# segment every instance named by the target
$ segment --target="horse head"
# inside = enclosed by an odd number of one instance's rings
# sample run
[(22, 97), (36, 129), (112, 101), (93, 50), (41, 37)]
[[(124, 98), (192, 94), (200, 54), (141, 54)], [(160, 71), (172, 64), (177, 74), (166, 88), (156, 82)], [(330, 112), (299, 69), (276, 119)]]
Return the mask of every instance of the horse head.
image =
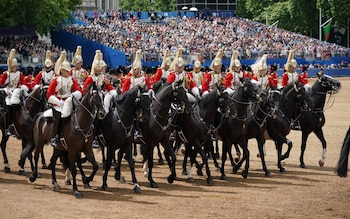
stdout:
[(89, 90), (88, 88), (89, 100), (89, 106), (96, 117), (100, 120), (104, 119), (106, 116), (106, 112), (104, 108), (103, 101), (103, 97), (101, 87), (95, 85), (97, 84), (93, 83)]
[(321, 85), (322, 89), (321, 91), (323, 91), (327, 93), (334, 94), (338, 93), (341, 88), (341, 83), (337, 80), (330, 76), (325, 74), (317, 74), (318, 77), (317, 82)]
[(144, 120), (149, 120), (150, 111), (150, 107), (152, 100), (152, 93), (148, 92), (146, 87), (142, 85), (138, 85), (136, 89), (137, 89), (135, 101), (135, 111), (137, 116), (136, 118), (141, 122)]
[(216, 89), (216, 93), (218, 97), (218, 103), (219, 109), (224, 116), (227, 117), (235, 118), (237, 116), (238, 112), (236, 107), (234, 104), (234, 103), (227, 92), (225, 92), (225, 87), (223, 86), (218, 86)]
[(269, 108), (271, 116), (275, 119), (277, 118), (277, 114), (279, 110), (279, 106), (281, 95), (281, 91), (277, 89), (271, 88), (267, 90), (266, 103), (268, 108)]
[(178, 80), (180, 81), (174, 82), (171, 85), (171, 102), (176, 105), (180, 107), (183, 111), (189, 112), (192, 110), (192, 106), (188, 98), (187, 93), (184, 87), (184, 83), (182, 80)]
[(301, 108), (304, 110), (310, 110), (310, 106), (314, 105), (313, 104), (308, 96), (308, 95), (305, 89), (302, 84), (298, 81), (294, 81), (296, 82), (292, 83), (286, 87), (283, 88), (282, 93), (282, 98), (289, 102), (296, 103), (297, 107)]

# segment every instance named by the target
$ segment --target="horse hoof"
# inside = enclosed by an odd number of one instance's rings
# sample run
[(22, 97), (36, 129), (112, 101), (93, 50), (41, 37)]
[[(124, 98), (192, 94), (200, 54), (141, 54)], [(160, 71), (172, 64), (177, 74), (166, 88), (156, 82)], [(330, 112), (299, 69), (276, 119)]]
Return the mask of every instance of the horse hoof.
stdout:
[(197, 175), (199, 176), (203, 176), (203, 174), (202, 170), (197, 170)]
[(115, 180), (119, 181), (121, 177), (120, 174), (115, 173), (115, 177), (114, 175)]
[(135, 185), (133, 190), (134, 190), (135, 193), (141, 193), (141, 190), (139, 185)]
[(193, 177), (189, 177), (188, 179), (187, 177), (187, 181), (193, 183), (191, 182), (195, 182), (194, 181)]
[(82, 193), (79, 191), (75, 191), (75, 197), (77, 198), (81, 198), (82, 197)]
[(214, 182), (212, 177), (208, 177), (207, 180), (207, 184), (210, 186), (214, 185)]
[(285, 168), (280, 168), (280, 172), (286, 172)]
[(306, 166), (303, 162), (302, 164), (301, 162), (300, 167), (305, 169), (306, 167)]
[(244, 179), (247, 179), (248, 173), (248, 171), (244, 170), (241, 174)]
[(54, 191), (59, 191), (60, 190), (60, 186), (56, 183), (54, 183)]
[(220, 177), (220, 180), (227, 180), (227, 176), (224, 175)]
[(238, 170), (238, 168), (234, 167), (232, 169), (232, 173), (235, 174), (237, 174)]
[(154, 183), (150, 183), (150, 187), (153, 188), (158, 188), (158, 187), (157, 183), (153, 182)]
[(163, 165), (164, 164), (164, 160), (163, 159), (159, 159), (158, 161), (158, 165)]
[(19, 175), (25, 175), (25, 170), (24, 169), (20, 169), (18, 172)]
[(71, 185), (71, 181), (68, 179), (69, 180), (65, 180), (65, 185)]
[(105, 185), (101, 187), (102, 191), (107, 191), (108, 189), (108, 187), (109, 186)]
[(265, 176), (268, 177), (272, 176), (271, 175), (271, 173), (269, 172), (265, 172)]
[(36, 177), (32, 174), (29, 178), (30, 182), (32, 182), (36, 181)]
[(174, 182), (174, 178), (171, 174), (167, 179), (168, 183), (172, 184)]
[(238, 163), (240, 160), (240, 158), (235, 158), (234, 161), (236, 163)]
[(322, 167), (324, 166), (324, 162), (321, 161), (323, 160), (319, 160), (319, 166)]
[(42, 169), (48, 169), (48, 166), (45, 164), (43, 164), (42, 167)]
[(183, 170), (182, 173), (182, 175), (187, 175), (187, 171), (185, 170)]
[(5, 173), (9, 173), (10, 172), (10, 168), (8, 167), (4, 167), (4, 171)]
[(91, 189), (91, 185), (90, 187), (89, 183), (85, 183), (87, 184), (84, 184), (84, 189)]
[(215, 153), (216, 158), (220, 158), (220, 157), (219, 153)]
[(122, 183), (126, 183), (125, 177), (121, 176), (120, 177), (119, 182)]

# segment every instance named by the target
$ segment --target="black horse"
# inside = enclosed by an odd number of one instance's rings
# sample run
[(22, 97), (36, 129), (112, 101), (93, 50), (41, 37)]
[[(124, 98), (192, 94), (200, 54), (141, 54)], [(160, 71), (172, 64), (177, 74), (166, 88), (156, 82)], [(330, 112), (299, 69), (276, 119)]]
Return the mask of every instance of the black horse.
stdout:
[[(18, 164), (20, 167), (19, 174), (24, 174), (24, 166), (26, 158), (28, 157), (32, 168), (34, 167), (31, 153), (34, 147), (33, 131), (34, 123), (34, 118), (38, 113), (43, 111), (45, 106), (46, 100), (46, 90), (39, 87), (30, 92), (26, 98), (23, 91), (20, 97), (21, 101), (19, 105), (13, 106), (13, 111), (12, 116), (14, 131), (16, 137), (22, 140), (22, 150)], [(6, 151), (6, 147), (9, 136), (5, 136), (4, 131), (5, 127), (4, 124), (1, 127), (3, 134), (1, 144), (1, 149), (3, 154), (5, 167), (5, 172), (10, 172), (10, 165), (9, 167)], [(42, 162), (44, 169), (46, 166), (46, 162), (42, 152), (41, 156)], [(0, 120), (5, 123), (5, 120)], [(2, 115), (6, 118), (4, 114)]]
[[(277, 165), (280, 171), (281, 172), (285, 172), (285, 168), (282, 167), (281, 162), (283, 159), (288, 158), (293, 145), (291, 141), (286, 137), (290, 132), (293, 121), (293, 115), (297, 109), (308, 110), (311, 103), (305, 90), (302, 84), (298, 81), (296, 81), (287, 86), (282, 89), (280, 103), (279, 101), (277, 116), (267, 118), (267, 126), (266, 128), (268, 136), (264, 139), (270, 139), (274, 141), (276, 146), (277, 154)], [(282, 149), (283, 143), (287, 144), (288, 148), (286, 152), (282, 156)], [(264, 156), (264, 154), (260, 152), (260, 156)]]
[(249, 151), (246, 145), (244, 140), (246, 120), (247, 120), (247, 109), (250, 104), (250, 101), (257, 101), (259, 97), (258, 93), (260, 89), (258, 84), (254, 83), (249, 79), (245, 78), (241, 78), (239, 84), (235, 88), (235, 90), (231, 98), (234, 102), (237, 110), (237, 115), (235, 119), (230, 118), (226, 119), (218, 130), (217, 134), (218, 139), (222, 141), (222, 154), (221, 175), (220, 179), (223, 180), (227, 179), (224, 169), (228, 153), (231, 153), (232, 149), (232, 144), (237, 143), (242, 147), (243, 153), (243, 158), (246, 162), (245, 169), (242, 173), (242, 177), (246, 178), (248, 174), (249, 162)]
[[(264, 90), (259, 93), (260, 99), (254, 107), (250, 109), (250, 114), (247, 119), (246, 128), (246, 133), (244, 137), (247, 147), (248, 145), (248, 139), (255, 138), (258, 144), (259, 154), (264, 154), (264, 149), (265, 139), (264, 134), (266, 129), (267, 123), (267, 118), (276, 118), (277, 114), (277, 111), (281, 95), (281, 92), (277, 89), (270, 88), (272, 89)], [(264, 156), (260, 156), (262, 164), (263, 169), (265, 173), (265, 176), (270, 176), (271, 174), (269, 170), (267, 169)], [(233, 173), (237, 171), (234, 167)]]
[[(191, 170), (192, 164), (196, 163), (197, 168), (202, 166), (196, 162), (195, 158), (198, 152), (201, 156), (203, 165), (205, 165), (207, 177), (207, 184), (212, 186), (213, 181), (208, 164), (208, 159), (206, 155), (206, 152), (214, 154), (214, 146), (211, 137), (221, 126), (228, 117), (235, 118), (237, 111), (233, 102), (227, 92), (224, 92), (224, 87), (220, 86), (211, 91), (206, 95), (203, 96), (194, 106), (189, 114), (186, 109), (181, 115), (174, 115), (181, 118), (177, 123), (175, 129), (180, 129), (177, 133), (178, 137), (177, 139), (185, 143), (186, 151), (184, 158), (183, 169), (185, 172), (187, 156), (190, 156), (191, 162), (188, 172), (186, 171), (190, 180), (192, 179)], [(214, 163), (217, 168), (220, 168), (216, 160), (216, 156), (212, 156)]]
[[(68, 152), (68, 156), (69, 164), (73, 180), (73, 189), (77, 198), (82, 197), (82, 193), (78, 190), (76, 182), (76, 162), (82, 175), (82, 179), (85, 187), (89, 187), (89, 185), (97, 171), (98, 165), (95, 159), (92, 148), (94, 121), (96, 119), (103, 119), (105, 116), (103, 105), (102, 93), (100, 88), (93, 84), (87, 90), (83, 96), (81, 101), (73, 98), (73, 100), (75, 107), (74, 111), (70, 117), (61, 120), (61, 135), (59, 145), (55, 148), (51, 159), (52, 173), (52, 182), (55, 191), (58, 191), (60, 188), (56, 180), (56, 174), (55, 169), (57, 158), (64, 152)], [(35, 141), (35, 148), (34, 153), (35, 167), (29, 181), (34, 182), (38, 176), (38, 172), (37, 168), (39, 153), (41, 153), (45, 144), (49, 141), (52, 135), (53, 123), (52, 118), (46, 118), (42, 112), (36, 116), (33, 134)], [(86, 177), (82, 168), (80, 156), (81, 152), (83, 152), (90, 163), (92, 163), (93, 170), (90, 176)]]
[(330, 94), (330, 98), (334, 94), (335, 94), (341, 89), (341, 85), (339, 81), (325, 74), (318, 74), (318, 78), (313, 85), (309, 93), (309, 97), (312, 103), (311, 110), (302, 111), (298, 119), (300, 123), (302, 134), (301, 150), (300, 159), (300, 167), (305, 168), (304, 158), (304, 154), (306, 147), (307, 140), (310, 133), (313, 132), (321, 142), (323, 150), (322, 153), (322, 157), (319, 161), (319, 166), (323, 167), (326, 157), (326, 140), (325, 140), (322, 128), (325, 123), (324, 106), (325, 108), (326, 98), (327, 94)]
[(347, 177), (348, 165), (349, 154), (350, 148), (350, 126), (349, 128), (344, 139), (343, 143), (339, 158), (337, 165), (336, 170), (337, 175), (341, 177)]
[(175, 167), (176, 157), (169, 142), (170, 128), (168, 120), (169, 116), (169, 111), (172, 103), (187, 109), (191, 108), (190, 104), (188, 100), (186, 92), (183, 86), (183, 81), (179, 81), (171, 84), (164, 85), (156, 94), (153, 103), (151, 104), (150, 113), (149, 119), (142, 122), (141, 127), (143, 134), (143, 140), (145, 144), (145, 158), (146, 162), (144, 164), (144, 176), (148, 175), (148, 179), (152, 188), (157, 188), (158, 186), (154, 180), (152, 175), (153, 163), (153, 154), (154, 148), (157, 144), (161, 143), (164, 148), (164, 154), (172, 174), (168, 176), (168, 182), (172, 184), (176, 176)]
[(132, 158), (132, 149), (131, 144), (133, 140), (134, 127), (133, 125), (136, 118), (143, 119), (144, 111), (149, 111), (150, 104), (150, 100), (148, 93), (144, 94), (147, 90), (144, 86), (136, 86), (122, 95), (114, 102), (113, 107), (110, 111), (105, 119), (100, 121), (99, 127), (101, 128), (103, 135), (103, 145), (107, 147), (107, 156), (104, 175), (103, 176), (103, 181), (102, 190), (107, 190), (107, 177), (113, 158), (115, 161), (115, 153), (116, 149), (120, 149), (118, 155), (118, 161), (115, 165), (116, 172), (115, 176), (116, 180), (121, 178), (120, 172), (121, 160), (123, 154), (126, 154), (125, 158), (128, 162), (130, 169), (134, 186), (134, 191), (137, 193), (141, 192), (140, 187), (137, 182), (134, 167), (134, 161)]

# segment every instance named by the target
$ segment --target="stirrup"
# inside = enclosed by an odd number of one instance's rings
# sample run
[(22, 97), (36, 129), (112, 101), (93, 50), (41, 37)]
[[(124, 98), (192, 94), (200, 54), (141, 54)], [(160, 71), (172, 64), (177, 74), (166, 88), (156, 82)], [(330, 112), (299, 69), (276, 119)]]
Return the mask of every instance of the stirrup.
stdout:
[(137, 131), (134, 133), (134, 140), (141, 140), (143, 137), (142, 133)]
[(12, 130), (9, 126), (9, 128), (5, 130), (5, 135), (8, 136), (14, 135), (13, 134)]
[(92, 146), (94, 148), (100, 148), (100, 146), (99, 142), (95, 139), (94, 141), (93, 139)]
[(50, 139), (50, 142), (53, 147), (57, 147), (58, 145), (58, 139), (55, 137), (54, 137)]
[(175, 133), (172, 132), (169, 137), (169, 141), (175, 141), (176, 140), (176, 136)]
[(217, 141), (217, 139), (214, 134), (211, 134), (211, 141)]

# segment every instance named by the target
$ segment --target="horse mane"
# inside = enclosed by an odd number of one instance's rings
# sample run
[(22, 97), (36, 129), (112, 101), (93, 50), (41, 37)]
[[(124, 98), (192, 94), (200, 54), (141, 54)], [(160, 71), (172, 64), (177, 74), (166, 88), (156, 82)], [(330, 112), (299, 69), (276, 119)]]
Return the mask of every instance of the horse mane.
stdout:
[(217, 93), (219, 89), (221, 93), (222, 92), (221, 88), (216, 88), (212, 90), (207, 94), (201, 97), (203, 98), (199, 99), (198, 104), (201, 105), (201, 108), (204, 108), (209, 105), (212, 99), (214, 99), (214, 98), (217, 94)]
[(139, 88), (139, 86), (136, 86), (132, 88), (127, 91), (123, 94), (118, 96), (118, 99), (117, 97), (116, 101), (118, 104), (122, 102), (123, 102), (126, 97), (127, 96), (128, 96), (132, 94), (138, 90)]
[(85, 91), (82, 95), (85, 96), (86, 93), (90, 91), (91, 87), (94, 86), (94, 83), (91, 84), (90, 83)]

